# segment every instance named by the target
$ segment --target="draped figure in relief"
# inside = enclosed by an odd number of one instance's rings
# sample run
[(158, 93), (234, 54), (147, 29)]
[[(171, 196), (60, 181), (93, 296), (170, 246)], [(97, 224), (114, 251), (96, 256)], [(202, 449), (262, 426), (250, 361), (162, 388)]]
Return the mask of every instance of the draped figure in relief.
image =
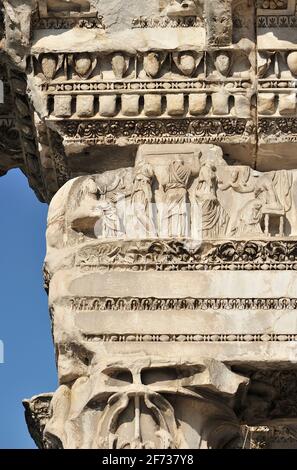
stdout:
[(190, 177), (191, 179), (191, 170), (185, 166), (183, 162), (175, 161), (170, 163), (168, 170), (168, 183), (164, 185), (163, 189), (164, 193), (163, 202), (162, 221), (164, 229), (168, 237), (186, 237), (187, 235), (188, 224), (187, 207), (187, 193)]
[(141, 162), (136, 166), (131, 199), (131, 206), (129, 226), (131, 231), (131, 235), (139, 238), (151, 236), (156, 236), (156, 232), (152, 216), (152, 203), (153, 195), (151, 186), (154, 173), (151, 165), (145, 162)]
[(216, 172), (216, 167), (210, 162), (205, 161), (202, 165), (199, 175), (196, 180), (195, 185), (195, 196), (196, 202), (200, 208), (201, 212), (202, 234), (203, 238), (210, 238), (210, 239), (226, 235), (228, 223), (229, 223), (229, 217), (227, 213), (220, 203), (217, 196), (218, 184), (218, 178)]

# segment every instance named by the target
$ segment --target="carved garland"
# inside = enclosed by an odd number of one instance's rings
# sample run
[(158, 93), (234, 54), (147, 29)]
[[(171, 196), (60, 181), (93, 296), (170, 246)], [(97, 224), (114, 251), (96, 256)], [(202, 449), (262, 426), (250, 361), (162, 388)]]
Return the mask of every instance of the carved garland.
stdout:
[[(118, 269), (138, 271), (143, 270), (168, 270), (172, 271), (187, 270), (195, 271), (218, 270), (281, 270), (297, 270), (297, 241), (271, 241), (267, 242), (257, 241), (232, 241), (219, 244), (208, 251), (200, 247), (192, 251), (187, 246), (185, 242), (165, 241), (160, 240), (144, 242), (141, 246), (122, 243), (103, 243), (82, 248), (77, 254), (75, 264), (82, 269), (100, 268), (114, 270)], [(137, 247), (137, 253), (134, 252)]]
[(297, 118), (292, 117), (290, 118), (263, 118), (259, 119), (258, 126), (261, 141), (265, 139), (265, 142), (297, 142)]
[(105, 26), (103, 22), (103, 17), (95, 15), (92, 17), (76, 17), (56, 18), (58, 17), (41, 18), (36, 14), (32, 19), (32, 29), (38, 30), (59, 29), (57, 30), (71, 29), (75, 27), (90, 29), (99, 29), (104, 30)]
[(247, 121), (246, 119), (228, 118), (223, 119), (193, 119), (139, 120), (87, 121), (71, 120), (67, 122), (54, 121), (56, 126), (69, 142), (74, 142), (81, 141), (94, 144), (100, 144), (113, 145), (124, 137), (129, 144), (133, 144), (196, 143), (222, 142), (236, 140), (242, 142), (248, 142), (253, 136), (254, 125), (252, 121)]

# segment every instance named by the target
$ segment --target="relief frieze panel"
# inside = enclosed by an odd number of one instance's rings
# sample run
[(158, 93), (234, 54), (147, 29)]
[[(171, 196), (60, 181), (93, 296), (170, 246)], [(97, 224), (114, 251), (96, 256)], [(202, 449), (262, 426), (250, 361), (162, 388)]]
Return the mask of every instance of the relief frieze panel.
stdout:
[(294, 427), (288, 426), (296, 421), (296, 359), (297, 181), (296, 159), (297, 129), (296, 87), (297, 73), (296, 0), (156, 0), (152, 2), (113, 0), (39, 0), (28, 2), (0, 1), (0, 78), (4, 78), (5, 102), (0, 104), (0, 174), (20, 166), (40, 199), (49, 202), (45, 272), (60, 388), (55, 392), (24, 401), (29, 430), (40, 448), (160, 449), (265, 447), (281, 442), (294, 443)]
[[(137, 156), (135, 168), (122, 169), (91, 176), (76, 179), (68, 189), (69, 205), (66, 210), (64, 223), (70, 239), (84, 241), (116, 239), (189, 238), (193, 240), (250, 239), (280, 238), (294, 236), (296, 230), (294, 189), (296, 176), (296, 172), (284, 170), (260, 174), (244, 166), (228, 166), (219, 147), (208, 145), (169, 145), (159, 146), (150, 145), (141, 147)], [(273, 243), (270, 248), (272, 256), (269, 260), (269, 244), (263, 245), (234, 245), (230, 242), (214, 250), (205, 264), (211, 264), (211, 258), (224, 260), (224, 248), (226, 255), (225, 261), (238, 261), (249, 260), (253, 262), (268, 260), (273, 262)], [(275, 249), (290, 251), (289, 240), (275, 245)], [(195, 252), (191, 246), (185, 253), (190, 259), (195, 260)], [(182, 243), (175, 245), (177, 260), (183, 251)], [(174, 245), (163, 244), (164, 255), (172, 250)], [(115, 255), (122, 249), (120, 245), (114, 245), (114, 250)], [(103, 250), (108, 250), (108, 243)], [(197, 265), (200, 254), (198, 250)], [(129, 244), (124, 248), (129, 250)], [(158, 256), (163, 252), (157, 252)], [(49, 220), (51, 225), (51, 214)]]

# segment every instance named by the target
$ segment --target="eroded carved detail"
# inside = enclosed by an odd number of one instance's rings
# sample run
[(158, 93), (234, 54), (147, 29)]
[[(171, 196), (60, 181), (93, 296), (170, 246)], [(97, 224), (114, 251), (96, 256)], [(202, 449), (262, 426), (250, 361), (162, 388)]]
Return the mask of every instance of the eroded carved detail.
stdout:
[(242, 310), (258, 310), (262, 309), (267, 310), (271, 309), (278, 310), (293, 310), (297, 308), (297, 299), (285, 298), (273, 298), (269, 299), (235, 298), (230, 299), (226, 298), (207, 299), (199, 298), (184, 298), (180, 299), (174, 298), (153, 298), (149, 297), (143, 298), (130, 297), (126, 298), (118, 298), (98, 297), (94, 298), (86, 297), (78, 297), (69, 299), (69, 304), (73, 311), (138, 311), (155, 311), (162, 310), (166, 311), (173, 310), (205, 310), (209, 309), (216, 310), (231, 310), (235, 309)]
[(247, 374), (250, 379), (250, 385), (245, 405), (241, 411), (241, 419), (251, 425), (255, 425), (263, 423), (267, 420), (274, 420), (287, 418), (296, 418), (297, 414), (296, 401), (296, 369), (287, 370), (289, 369), (271, 370), (261, 370), (251, 371)]
[[(0, 1), (6, 21), (0, 17), (0, 61), (5, 64), (5, 104), (0, 106), (0, 173), (20, 166), (41, 199), (51, 202), (47, 232), (48, 252), (45, 267), (45, 285), (49, 293), (60, 386), (56, 393), (25, 402), (28, 424), (39, 447), (60, 448), (217, 448), (251, 446), (263, 448), (261, 432), (276, 440), (276, 420), (296, 419), (296, 372), (284, 370), (284, 362), (294, 364), (296, 298), (294, 272), (297, 268), (296, 174), (294, 159), (297, 136), (296, 99), (297, 59), (295, 43), (296, 0), (260, 0), (257, 5), (247, 0), (162, 0), (155, 2), (128, 1), (130, 9), (114, 12), (116, 3), (81, 0), (39, 0), (35, 2)], [(201, 351), (239, 368), (244, 376), (230, 371), (224, 363), (198, 358)], [(277, 365), (267, 364), (267, 359), (276, 359)]]
[[(91, 378), (83, 377), (77, 380), (72, 387), (62, 385), (55, 394), (51, 403), (51, 417), (44, 430), (44, 436), (48, 447), (57, 447), (57, 441), (62, 448), (99, 448), (114, 449), (129, 448), (135, 449), (222, 448), (236, 448), (242, 445), (241, 429), (232, 410), (232, 398), (237, 392), (239, 385), (247, 385), (246, 379), (230, 372), (226, 366), (215, 361), (202, 361), (195, 363), (168, 359), (136, 357), (124, 361), (120, 359), (110, 362)], [(193, 419), (185, 414), (182, 405), (186, 401), (189, 407), (193, 407), (193, 413), (198, 418), (195, 426)], [(192, 439), (187, 433), (185, 425), (189, 418), (194, 426)], [(87, 431), (86, 427), (91, 418), (94, 431), (91, 436)], [(219, 393), (224, 393), (226, 397), (225, 402), (219, 399)], [(80, 395), (80, 406), (75, 405), (75, 398)], [(209, 396), (208, 388), (212, 389), (212, 397)], [(201, 410), (207, 405), (207, 414)]]

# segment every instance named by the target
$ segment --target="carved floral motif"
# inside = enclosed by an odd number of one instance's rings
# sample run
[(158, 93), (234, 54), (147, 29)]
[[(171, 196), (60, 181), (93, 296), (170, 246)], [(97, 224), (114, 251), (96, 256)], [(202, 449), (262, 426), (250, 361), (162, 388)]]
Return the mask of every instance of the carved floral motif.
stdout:
[[(60, 448), (152, 449), (211, 448), (265, 447), (265, 431), (277, 440), (274, 420), (285, 422), (284, 441), (296, 439), (285, 421), (296, 418), (296, 375), (293, 352), (297, 338), (293, 328), (297, 301), (282, 286), (291, 288), (297, 268), (296, 175), (293, 158), (288, 162), (269, 154), (268, 144), (286, 144), (276, 148), (282, 156), (293, 155), (297, 136), (296, 99), (297, 59), (292, 28), (297, 27), (296, 0), (261, 0), (256, 4), (245, 0), (162, 0), (146, 4), (141, 17), (141, 1), (131, 1), (131, 10), (112, 13), (108, 2), (81, 0), (42, 0), (21, 2), (0, 1), (6, 8), (0, 18), (0, 59), (5, 65), (5, 103), (0, 105), (0, 174), (18, 166), (27, 174), (40, 199), (49, 201), (61, 186), (50, 207), (47, 233), (48, 253), (45, 268), (45, 285), (50, 295), (50, 310), (61, 386), (56, 393), (25, 402), (27, 422), (39, 447)], [(216, 289), (216, 278), (233, 282), (238, 277), (248, 284), (246, 297), (231, 285), (224, 299)], [(160, 286), (137, 286), (140, 278), (167, 279), (166, 291), (159, 293)], [(174, 315), (183, 321), (185, 316), (197, 321), (197, 328), (172, 329)], [(201, 350), (214, 357), (223, 350), (229, 365), (197, 357)], [(263, 294), (253, 297), (253, 278), (264, 280)], [(170, 351), (194, 351), (191, 358), (168, 357)], [(183, 291), (182, 271), (197, 284)], [(246, 326), (246, 318), (262, 318), (266, 323)], [(209, 278), (209, 298), (203, 298), (204, 282)], [(252, 350), (254, 365), (241, 361)], [(149, 317), (169, 325), (144, 324)], [(164, 357), (153, 357), (152, 350), (164, 351)], [(132, 287), (126, 280), (133, 276), (138, 280)], [(279, 170), (259, 173), (259, 167)], [(207, 333), (198, 326), (207, 320)], [(137, 316), (138, 328), (128, 323)], [(110, 322), (105, 331), (100, 320)], [(271, 328), (269, 322), (272, 317), (277, 319)]]
[(201, 143), (231, 141), (235, 138), (243, 142), (247, 142), (253, 134), (253, 127), (252, 122), (241, 119), (226, 118), (228, 119), (216, 119), (206, 120), (194, 119), (174, 120), (170, 119), (164, 120), (133, 120), (121, 121), (123, 120), (88, 122), (72, 121), (56, 124), (61, 130), (62, 134), (70, 141), (82, 141), (105, 144), (109, 145), (117, 143), (118, 139), (124, 137), (128, 143), (134, 144), (173, 143)]
[(101, 245), (85, 247), (78, 251), (76, 258), (76, 265), (82, 268), (103, 268), (113, 270), (121, 269), (130, 270), (148, 270), (152, 269), (163, 270), (230, 270), (297, 270), (297, 245), (295, 241), (278, 242), (240, 241), (235, 241), (219, 244), (207, 253), (199, 249), (195, 250), (187, 248), (187, 242), (161, 241), (156, 242), (151, 241), (138, 244), (110, 243), (105, 243)]

